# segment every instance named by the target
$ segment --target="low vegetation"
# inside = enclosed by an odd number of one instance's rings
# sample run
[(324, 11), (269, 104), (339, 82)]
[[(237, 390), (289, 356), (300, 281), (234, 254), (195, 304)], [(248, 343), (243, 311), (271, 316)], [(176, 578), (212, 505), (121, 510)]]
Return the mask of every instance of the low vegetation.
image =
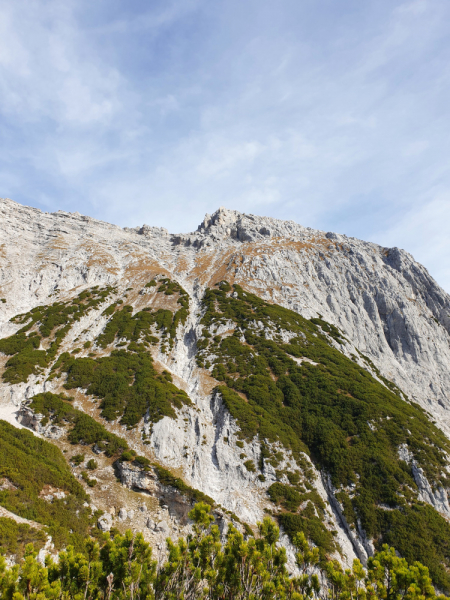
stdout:
[[(61, 451), (50, 443), (38, 438), (25, 429), (17, 429), (4, 421), (0, 421), (0, 477), (8, 481), (9, 485), (0, 489), (0, 505), (21, 517), (42, 524), (46, 533), (50, 534), (57, 549), (70, 543), (78, 548), (82, 547), (83, 541), (94, 521), (89, 507), (86, 503), (89, 499), (82, 485), (75, 479)], [(2, 546), (10, 549), (11, 553), (22, 552), (24, 543), (31, 537), (39, 546), (43, 540), (41, 531), (16, 526), (2, 521), (0, 533)], [(52, 490), (63, 492), (60, 496), (52, 495)], [(16, 540), (18, 547), (14, 546)]]
[[(314, 472), (310, 462), (330, 480), (351, 530), (370, 536), (387, 561), (393, 561), (383, 544), (393, 545), (408, 562), (422, 561), (441, 590), (450, 590), (450, 524), (430, 506), (418, 501), (418, 492), (410, 464), (399, 459), (399, 448), (406, 449), (435, 488), (450, 486), (447, 470), (450, 443), (416, 404), (407, 402), (398, 388), (382, 376), (370, 360), (360, 355), (376, 378), (338, 350), (347, 341), (340, 330), (320, 317), (308, 321), (294, 312), (266, 302), (236, 286), (223, 282), (205, 293), (203, 303), (202, 334), (197, 344), (197, 365), (208, 369), (219, 384), (215, 390), (240, 427), (238, 447), (256, 437), (261, 442), (261, 456), (254, 462), (241, 452), (242, 467), (264, 482), (269, 465), (276, 470), (277, 481), (268, 488), (268, 496), (276, 508), (276, 518), (293, 541), (307, 539), (315, 544), (320, 568), (326, 569), (327, 557), (338, 549), (323, 502), (314, 488)], [(0, 341), (0, 352), (8, 356), (2, 380), (13, 385), (52, 370), (48, 379), (62, 377), (66, 390), (80, 388), (99, 401), (102, 417), (134, 428), (145, 415), (154, 424), (165, 416), (175, 418), (177, 410), (191, 403), (186, 393), (175, 386), (169, 372), (157, 373), (148, 350), (158, 342), (163, 352), (173, 347), (178, 326), (186, 322), (189, 314), (189, 294), (177, 283), (165, 278), (154, 278), (143, 291), (175, 297), (169, 305), (179, 304), (177, 310), (145, 308), (133, 315), (133, 308), (119, 299), (103, 311), (109, 322), (94, 342), (79, 342), (77, 349), (60, 354), (61, 344), (73, 325), (90, 311), (99, 308), (115, 290), (111, 288), (85, 290), (71, 301), (36, 308), (11, 320), (21, 326), (17, 333)], [(0, 505), (42, 525), (42, 531), (0, 520), (0, 542), (7, 552), (20, 556), (29, 540), (39, 549), (46, 531), (51, 534), (58, 549), (70, 543), (80, 550), (94, 522), (83, 486), (73, 476), (63, 456), (50, 444), (0, 422), (1, 476), (12, 484), (0, 490)], [(94, 445), (109, 456), (119, 456), (145, 469), (153, 467), (161, 484), (171, 486), (191, 500), (213, 505), (212, 499), (184, 483), (168, 471), (129, 450), (126, 441), (114, 435), (94, 419), (73, 407), (70, 397), (48, 393), (35, 395), (29, 407), (44, 417), (42, 422), (67, 427), (71, 443)], [(96, 463), (88, 460), (81, 475), (86, 485), (94, 488)], [(47, 500), (41, 492), (46, 485), (66, 491), (64, 497)], [(163, 593), (154, 571), (152, 594)], [(366, 572), (361, 594), (372, 592)], [(85, 455), (74, 455), (71, 463), (81, 465)], [(345, 588), (343, 598), (360, 592)], [(182, 552), (173, 544), (168, 552)], [(413, 572), (425, 574), (425, 566)], [(342, 582), (346, 574), (335, 572)], [(217, 334), (220, 326), (228, 332)], [(290, 583), (292, 595), (296, 584)], [(108, 598), (116, 592), (110, 588)]]
[(85, 389), (87, 394), (93, 395), (101, 400), (102, 417), (110, 421), (120, 418), (120, 422), (131, 428), (135, 426), (147, 413), (151, 422), (155, 423), (165, 416), (176, 417), (175, 409), (179, 409), (184, 405), (190, 404), (189, 396), (174, 385), (168, 372), (159, 373), (155, 370), (151, 355), (139, 348), (133, 351), (127, 350), (114, 350), (110, 356), (96, 358), (90, 357), (76, 358), (69, 354), (61, 355), (57, 368), (68, 376), (64, 387), (69, 390), (79, 388)]
[[(29, 406), (35, 413), (44, 415), (44, 419), (40, 422), (43, 426), (49, 421), (57, 425), (64, 425), (70, 427), (68, 434), (68, 438), (71, 443), (76, 444), (96, 445), (99, 450), (104, 450), (107, 456), (112, 456), (128, 447), (127, 441), (111, 433), (100, 423), (85, 413), (73, 407), (67, 397), (61, 394), (58, 395), (48, 392), (34, 396)], [(77, 455), (71, 458), (73, 463), (80, 465), (84, 460), (84, 455)]]
[[(167, 296), (177, 295), (177, 302), (181, 307), (174, 313), (170, 310), (161, 308), (153, 311), (148, 307), (132, 316), (133, 309), (129, 304), (118, 310), (119, 302), (114, 303), (104, 311), (105, 315), (112, 317), (106, 326), (104, 331), (97, 339), (98, 346), (105, 348), (117, 339), (124, 343), (128, 342), (149, 344), (155, 344), (159, 342), (158, 338), (151, 334), (153, 326), (161, 335), (162, 346), (160, 350), (165, 351), (166, 342), (172, 348), (179, 324), (185, 323), (189, 313), (189, 297), (187, 293), (178, 283), (166, 278), (162, 278), (156, 291)], [(153, 280), (144, 287), (152, 288), (158, 286), (157, 281)]]
[(160, 484), (174, 488), (181, 494), (188, 498), (192, 502), (202, 502), (212, 507), (216, 506), (214, 500), (207, 495), (200, 491), (187, 485), (182, 479), (175, 476), (169, 471), (158, 465), (154, 464), (153, 467), (160, 483)]
[[(30, 375), (39, 375), (54, 361), (63, 340), (74, 324), (90, 311), (98, 308), (115, 290), (111, 287), (101, 289), (97, 287), (84, 291), (72, 300), (67, 302), (58, 301), (49, 306), (39, 306), (26, 313), (15, 316), (10, 320), (14, 323), (24, 325), (16, 334), (0, 340), (0, 352), (9, 356), (2, 378), (7, 383), (14, 384), (27, 381)], [(47, 349), (40, 348), (45, 340)]]
[(374, 600), (445, 600), (445, 596), (436, 594), (427, 568), (418, 562), (410, 564), (404, 559), (397, 557), (394, 549), (387, 546), (370, 559), (366, 570), (357, 559), (351, 569), (344, 570), (336, 561), (327, 561), (321, 566), (317, 548), (311, 548), (302, 533), (294, 535), (293, 541), (296, 552), (296, 561), (300, 574), (294, 577), (288, 574), (285, 548), (277, 546), (279, 531), (274, 522), (267, 518), (258, 525), (257, 535), (244, 535), (231, 524), (223, 542), (208, 505), (199, 503), (188, 513), (194, 525), (192, 534), (175, 542), (167, 538), (167, 560), (159, 564), (153, 557), (152, 549), (140, 533), (133, 535), (131, 531), (113, 537), (105, 533), (100, 542), (89, 539), (85, 541), (84, 552), (76, 553), (71, 546), (60, 553), (57, 560), (47, 559), (45, 567), (36, 560), (36, 552), (30, 544), (27, 548), (24, 560), (17, 567), (7, 568), (4, 559), (0, 559), (0, 597), (17, 600), (77, 598), (88, 600), (177, 600), (316, 600), (320, 599), (341, 600), (370, 598)]
[(31, 526), (25, 523), (18, 523), (14, 520), (10, 518), (0, 517), (0, 553), (14, 556), (16, 560), (22, 558), (25, 552), (26, 546), (31, 543), (35, 546), (33, 547), (38, 550), (44, 546), (47, 540), (47, 536), (44, 531)]
[[(97, 338), (96, 342), (99, 347), (104, 348), (113, 343), (115, 339), (132, 342), (144, 342), (148, 345), (157, 343), (159, 339), (149, 333), (154, 324), (158, 330), (162, 330), (162, 334), (170, 330), (172, 323), (172, 313), (170, 310), (160, 309), (153, 311), (149, 309), (145, 309), (132, 316), (132, 306), (126, 305), (122, 309), (115, 312), (110, 320), (107, 324), (102, 334)], [(108, 308), (115, 308), (115, 304)]]

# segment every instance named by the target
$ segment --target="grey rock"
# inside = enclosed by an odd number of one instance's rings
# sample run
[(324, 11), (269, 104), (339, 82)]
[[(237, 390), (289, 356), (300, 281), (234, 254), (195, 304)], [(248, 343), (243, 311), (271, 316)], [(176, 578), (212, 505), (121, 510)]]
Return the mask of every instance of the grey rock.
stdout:
[(156, 532), (161, 534), (167, 537), (170, 533), (170, 528), (166, 521), (162, 520), (157, 523), (154, 528)]
[(154, 487), (155, 483), (154, 482), (155, 477), (152, 471), (148, 471), (138, 466), (131, 463), (118, 461), (116, 464), (122, 484), (131, 489), (137, 489), (151, 491)]
[(126, 509), (122, 507), (119, 511), (118, 516), (119, 521), (123, 521), (127, 519), (128, 518), (128, 514)]
[(44, 415), (34, 413), (34, 412), (24, 404), (21, 408), (18, 414), (18, 420), (22, 425), (31, 429), (46, 438), (55, 440), (61, 438), (65, 432), (64, 428), (54, 425), (50, 422), (45, 425), (42, 425), (42, 420), (44, 419)]
[(111, 530), (113, 520), (111, 515), (107, 513), (106, 513), (99, 518), (97, 523), (98, 527), (100, 530), (106, 532)]

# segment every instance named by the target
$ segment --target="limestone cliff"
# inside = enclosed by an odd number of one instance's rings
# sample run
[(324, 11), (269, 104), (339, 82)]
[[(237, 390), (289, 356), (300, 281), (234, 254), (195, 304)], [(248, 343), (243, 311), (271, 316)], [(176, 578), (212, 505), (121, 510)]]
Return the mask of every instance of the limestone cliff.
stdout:
[[(105, 312), (112, 302), (130, 305), (134, 314), (143, 309), (177, 310), (173, 295), (160, 296), (147, 282), (171, 279), (187, 291), (190, 313), (163, 340), (155, 327), (151, 333), (160, 340), (150, 350), (158, 370), (170, 373), (176, 386), (186, 392), (191, 402), (153, 424), (147, 414), (137, 426), (143, 437), (115, 420), (105, 426), (128, 439), (131, 447), (182, 476), (189, 485), (212, 497), (221, 507), (253, 526), (272, 505), (266, 491), (276, 481), (290, 483), (279, 472), (310, 470), (312, 486), (326, 506), (321, 518), (329, 531), (333, 531), (344, 561), (372, 553), (372, 542), (358, 522), (351, 528), (329, 477), (305, 454), (301, 461), (278, 443), (271, 444), (270, 452), (283, 454), (276, 467), (266, 463), (263, 476), (243, 463), (258, 465), (261, 459), (261, 439), (239, 441), (239, 426), (215, 390), (218, 382), (208, 367), (198, 365), (199, 342), (203, 336), (204, 291), (222, 281), (238, 285), (271, 304), (286, 307), (307, 319), (318, 318), (337, 327), (341, 339), (328, 336), (330, 345), (365, 369), (383, 386), (385, 379), (394, 384), (404, 402), (415, 401), (446, 435), (450, 435), (450, 297), (407, 252), (305, 227), (295, 223), (243, 214), (221, 208), (203, 221), (196, 232), (176, 235), (148, 225), (124, 229), (74, 213), (46, 213), (5, 200), (0, 200), (0, 311), (0, 338), (11, 336), (20, 329), (19, 323), (9, 320), (17, 315), (56, 302), (70, 302), (84, 290), (110, 285), (109, 297), (74, 321), (58, 352), (75, 352), (87, 358), (91, 344), (96, 344), (110, 318)], [(57, 441), (63, 435), (56, 425), (42, 426), (42, 418), (19, 408), (41, 391), (62, 392), (64, 379), (51, 379), (51, 364), (19, 383), (0, 383), (1, 416)], [(407, 448), (399, 449), (401, 461), (410, 464), (422, 499), (448, 518), (447, 489), (431, 485)], [(156, 494), (154, 479), (122, 468), (119, 473), (125, 485)], [(96, 405), (84, 388), (75, 389), (75, 405), (103, 422)], [(218, 337), (240, 333), (236, 324), (225, 320), (207, 334)], [(270, 340), (279, 334), (287, 344), (293, 334), (287, 330), (271, 331), (256, 322), (250, 326)], [(117, 337), (110, 348), (121, 348), (125, 340)], [(318, 364), (304, 356), (296, 363)], [(106, 517), (102, 527), (111, 527), (112, 518)], [(155, 530), (158, 515), (151, 521), (150, 531)], [(9, 359), (0, 353), (1, 368)], [(107, 502), (99, 493), (95, 503)], [(171, 520), (166, 510), (164, 522)]]

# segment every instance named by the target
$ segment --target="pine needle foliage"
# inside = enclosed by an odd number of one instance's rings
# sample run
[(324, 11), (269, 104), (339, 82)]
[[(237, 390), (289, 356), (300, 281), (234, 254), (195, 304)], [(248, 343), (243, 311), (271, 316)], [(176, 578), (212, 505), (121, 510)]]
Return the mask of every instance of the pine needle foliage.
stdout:
[(48, 557), (44, 566), (36, 560), (36, 552), (31, 544), (27, 546), (24, 559), (16, 567), (7, 567), (4, 559), (0, 556), (0, 596), (17, 600), (73, 599), (96, 600), (348, 600), (446, 600), (445, 596), (437, 594), (426, 567), (419, 562), (410, 563), (396, 556), (395, 550), (386, 546), (368, 561), (367, 570), (356, 559), (351, 568), (343, 569), (336, 561), (326, 561), (321, 567), (317, 548), (310, 547), (303, 533), (296, 535), (293, 542), (298, 573), (295, 577), (288, 573), (286, 550), (278, 545), (279, 529), (269, 517), (258, 523), (256, 535), (243, 535), (233, 524), (229, 527), (224, 542), (207, 504), (199, 503), (188, 513), (192, 523), (192, 533), (175, 541), (166, 539), (167, 558), (159, 564), (153, 557), (152, 549), (140, 533), (134, 534), (130, 531), (113, 537), (106, 534), (98, 541), (87, 538), (83, 552), (77, 552), (70, 546), (59, 554), (57, 560)]

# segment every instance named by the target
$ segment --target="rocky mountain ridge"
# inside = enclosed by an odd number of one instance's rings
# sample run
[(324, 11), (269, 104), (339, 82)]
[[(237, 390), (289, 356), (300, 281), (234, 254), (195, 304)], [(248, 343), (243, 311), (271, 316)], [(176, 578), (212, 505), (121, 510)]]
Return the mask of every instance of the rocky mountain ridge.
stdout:
[(197, 232), (187, 235), (171, 235), (163, 229), (145, 226), (131, 230), (62, 211), (50, 214), (2, 200), (1, 215), (3, 229), (1, 287), (4, 297), (11, 295), (10, 303), (1, 305), (2, 321), (14, 312), (30, 308), (57, 290), (61, 293), (82, 285), (130, 280), (139, 268), (153, 268), (174, 276), (193, 294), (200, 296), (204, 288), (222, 274), (234, 282), (242, 283), (266, 298), (297, 311), (305, 317), (321, 316), (343, 329), (349, 339), (410, 396), (445, 424), (450, 386), (449, 363), (450, 297), (408, 253), (397, 248), (390, 249), (337, 234), (321, 232), (292, 223), (220, 209), (211, 217), (207, 216)]
[[(251, 333), (287, 345), (294, 334), (283, 326), (265, 325), (260, 319), (242, 326), (225, 316), (205, 328), (205, 291), (223, 281), (240, 286), (272, 306), (280, 306), (319, 323), (317, 331), (341, 355), (366, 371), (384, 389), (390, 381), (406, 403), (408, 398), (421, 406), (442, 431), (449, 435), (448, 414), (450, 406), (450, 298), (408, 253), (332, 233), (324, 233), (289, 222), (243, 214), (221, 208), (211, 216), (207, 215), (195, 233), (172, 235), (163, 229), (147, 226), (125, 229), (76, 214), (60, 212), (49, 214), (4, 200), (0, 201), (0, 298), (0, 339), (17, 334), (21, 327), (10, 318), (56, 301), (69, 303), (84, 290), (111, 287), (110, 295), (75, 321), (62, 341), (57, 355), (67, 351), (88, 359), (89, 349), (98, 348), (96, 361), (130, 342), (118, 332), (108, 350), (100, 350), (98, 340), (123, 304), (132, 307), (133, 318), (144, 310), (171, 311), (175, 316), (180, 306), (174, 298), (189, 298), (189, 310), (168, 334), (151, 324), (151, 336), (157, 338), (151, 350), (156, 371), (169, 373), (175, 385), (186, 392), (191, 402), (154, 423), (145, 415), (138, 427), (143, 435), (120, 424), (120, 420), (104, 422), (93, 397), (82, 385), (70, 392), (75, 398), (74, 406), (104, 423), (108, 429), (124, 437), (138, 454), (149, 457), (180, 475), (188, 483), (252, 526), (268, 509), (279, 513), (266, 493), (272, 484), (291, 485), (288, 475), (310, 471), (312, 489), (318, 494), (312, 519), (322, 519), (327, 531), (332, 531), (344, 561), (357, 556), (364, 560), (373, 550), (373, 542), (358, 522), (351, 527), (342, 504), (336, 498), (337, 490), (325, 471), (305, 454), (297, 455), (278, 442), (265, 442), (267, 452), (281, 455), (272, 463), (264, 461), (263, 480), (258, 472), (264, 445), (260, 438), (243, 439), (239, 420), (231, 414), (216, 388), (219, 382), (210, 361), (218, 360), (218, 353), (207, 345), (210, 338), (223, 340), (235, 333), (245, 347)], [(41, 392), (64, 393), (64, 379), (51, 379), (51, 362), (21, 383), (1, 383), (2, 414), (15, 424), (31, 424), (24, 405)], [(408, 447), (399, 450), (401, 460), (409, 465), (420, 498), (446, 517), (450, 515), (446, 487), (429, 481)], [(155, 488), (146, 475), (132, 475), (123, 462), (119, 475), (125, 485), (155, 495)], [(186, 292), (159, 293), (164, 280), (174, 282)], [(165, 523), (178, 521), (175, 504), (165, 509)], [(299, 367), (319, 364), (311, 358), (293, 356)], [(95, 503), (108, 502), (93, 489)], [(231, 291), (226, 298), (246, 299)], [(148, 517), (155, 532), (156, 519)], [(112, 301), (116, 308), (105, 314)], [(9, 358), (0, 355), (3, 367)], [(148, 483), (137, 485), (133, 477)], [(157, 530), (166, 532), (165, 524)], [(287, 534), (283, 542), (289, 547)]]

